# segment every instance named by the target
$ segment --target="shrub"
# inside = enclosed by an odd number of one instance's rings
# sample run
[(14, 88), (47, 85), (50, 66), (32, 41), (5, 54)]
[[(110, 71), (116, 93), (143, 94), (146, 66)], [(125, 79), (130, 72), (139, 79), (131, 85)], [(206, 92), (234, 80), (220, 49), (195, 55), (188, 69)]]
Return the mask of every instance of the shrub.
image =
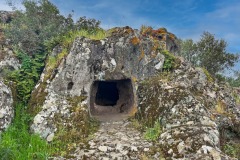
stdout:
[(22, 2), (25, 8), (25, 11), (15, 11), (16, 15), (7, 28), (4, 30), (7, 38), (11, 39), (12, 43), (17, 46), (21, 50), (30, 55), (38, 53), (45, 49), (43, 44), (45, 40), (49, 40), (49, 39), (67, 31), (71, 27), (73, 22), (67, 19), (59, 14), (60, 13), (57, 7), (52, 4), (49, 0), (45, 0), (35, 1), (27, 0)]
[(15, 52), (18, 58), (21, 60), (22, 64), (20, 69), (18, 70), (13, 71), (7, 78), (15, 82), (16, 86), (17, 92), (18, 97), (17, 98), (21, 101), (25, 103), (27, 103), (30, 97), (32, 91), (34, 87), (39, 79), (41, 73), (43, 69), (44, 65), (45, 54), (38, 54), (34, 55), (34, 58), (32, 58), (28, 55), (25, 53), (18, 50), (15, 51)]
[(163, 66), (163, 71), (170, 71), (175, 68), (176, 64), (176, 57), (167, 51), (165, 50), (160, 52), (165, 56), (165, 58)]

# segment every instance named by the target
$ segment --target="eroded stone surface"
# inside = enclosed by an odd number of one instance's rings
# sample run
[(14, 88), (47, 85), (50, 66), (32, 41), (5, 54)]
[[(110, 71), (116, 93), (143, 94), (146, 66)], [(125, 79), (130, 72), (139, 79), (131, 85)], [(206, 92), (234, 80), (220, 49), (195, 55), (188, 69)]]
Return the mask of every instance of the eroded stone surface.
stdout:
[[(156, 159), (156, 160), (160, 159), (160, 153), (158, 152), (153, 153), (150, 149), (154, 147), (151, 142), (145, 140), (140, 132), (131, 126), (131, 122), (127, 121), (119, 121), (115, 122), (103, 122), (100, 127), (98, 131), (93, 135), (93, 139), (90, 140), (87, 145), (77, 148), (72, 155), (74, 158), (71, 159), (82, 159), (101, 160), (105, 159), (114, 160), (138, 160), (144, 157), (148, 157), (150, 159)], [(54, 159), (65, 159), (60, 157)]]
[[(13, 52), (12, 49), (8, 48), (5, 43), (6, 41), (2, 36), (2, 31), (0, 28), (0, 132), (5, 130), (11, 123), (14, 116), (13, 99), (14, 99), (13, 94), (11, 90), (11, 88), (13, 89), (14, 87), (13, 82), (6, 82), (5, 78), (11, 71), (18, 70), (20, 67), (21, 66), (18, 59), (15, 57)], [(0, 14), (1, 16), (1, 11)]]
[(12, 93), (10, 88), (4, 84), (2, 80), (0, 78), (0, 133), (6, 129), (11, 123), (14, 116), (13, 101)]
[[(88, 106), (96, 104), (90, 102), (91, 94), (91, 86), (94, 81), (121, 80), (128, 79), (133, 82), (131, 86), (134, 94), (131, 102), (132, 108), (125, 114), (133, 115), (136, 111), (137, 102), (136, 97), (136, 93), (137, 83), (134, 82), (154, 75), (160, 72), (164, 62), (164, 56), (157, 49), (160, 44), (160, 42), (151, 39), (147, 36), (144, 37), (129, 27), (123, 28), (116, 28), (112, 35), (107, 38), (98, 41), (80, 37), (75, 40), (69, 53), (54, 70), (49, 71), (48, 64), (41, 76), (41, 80), (33, 92), (32, 100), (36, 102), (39, 97), (43, 98), (43, 103), (32, 106), (32, 110), (40, 110), (35, 117), (31, 127), (33, 131), (39, 134), (46, 139), (46, 136), (43, 132), (44, 128), (50, 130), (49, 134), (50, 134), (56, 131), (56, 125), (51, 124), (54, 120), (55, 115), (65, 108), (60, 109), (60, 102), (65, 102), (68, 97), (72, 98), (76, 97), (85, 96), (86, 100)], [(55, 57), (62, 52), (61, 47), (55, 49), (50, 56)], [(141, 39), (138, 44), (133, 44), (132, 39), (134, 38)], [(43, 97), (39, 94), (46, 93)], [(124, 106), (123, 102), (118, 107)], [(95, 107), (90, 107), (90, 111)], [(37, 109), (34, 107), (38, 107), (42, 107)]]
[[(196, 69), (192, 67), (187, 63), (182, 61), (180, 67), (172, 73), (170, 73), (150, 79), (139, 84), (139, 88), (138, 92), (139, 96), (139, 105), (140, 115), (146, 122), (147, 120), (154, 121), (159, 121), (162, 127), (162, 132), (159, 139), (165, 157), (180, 159), (220, 159), (222, 158), (231, 159), (222, 153), (220, 149), (220, 134), (218, 130), (231, 127), (234, 131), (238, 132), (238, 127), (236, 127), (240, 121), (239, 110), (236, 105), (227, 86), (219, 86), (216, 83), (208, 81), (206, 76), (200, 68)], [(224, 111), (219, 112), (218, 107), (224, 107)]]
[[(143, 121), (153, 122), (157, 121), (161, 124), (162, 130), (158, 141), (163, 154), (156, 153), (153, 158), (157, 159), (161, 156), (170, 159), (212, 159), (217, 160), (222, 158), (229, 159), (220, 149), (220, 129), (229, 129), (239, 134), (240, 132), (240, 112), (236, 105), (232, 95), (231, 88), (225, 85), (218, 84), (209, 80), (203, 69), (199, 68), (195, 68), (181, 58), (176, 58), (179, 62), (172, 71), (165, 73), (161, 73), (165, 58), (155, 46), (165, 45), (152, 37), (144, 36), (128, 27), (124, 28), (117, 28), (115, 32), (109, 37), (100, 41), (91, 40), (86, 38), (77, 38), (73, 44), (70, 53), (60, 61), (59, 65), (54, 70), (50, 70), (46, 67), (39, 83), (35, 88), (33, 99), (37, 99), (41, 93), (47, 93), (43, 97), (43, 104), (37, 109), (33, 106), (33, 110), (39, 110), (35, 117), (31, 128), (34, 132), (39, 134), (44, 138), (51, 140), (59, 128), (58, 124), (62, 124), (71, 126), (76, 125), (70, 118), (76, 113), (73, 108), (78, 107), (79, 110), (85, 110), (84, 115), (88, 114), (86, 106), (90, 107), (91, 86), (94, 81), (99, 81), (129, 79), (133, 82), (133, 89), (136, 108), (132, 112), (136, 112)], [(151, 143), (145, 141), (141, 138), (140, 133), (130, 129), (120, 128), (126, 124), (122, 122), (117, 122), (115, 127), (112, 123), (103, 123), (93, 139), (89, 141), (87, 146), (79, 147), (74, 156), (80, 159), (86, 157), (93, 159), (114, 159), (114, 157), (121, 157), (123, 159), (139, 159), (139, 154), (147, 152), (151, 149)], [(72, 105), (68, 99), (75, 99), (82, 96), (87, 97), (82, 101), (78, 100), (76, 106)], [(55, 56), (62, 52), (61, 47), (54, 50), (51, 56)], [(82, 121), (78, 127), (83, 127), (87, 121)]]

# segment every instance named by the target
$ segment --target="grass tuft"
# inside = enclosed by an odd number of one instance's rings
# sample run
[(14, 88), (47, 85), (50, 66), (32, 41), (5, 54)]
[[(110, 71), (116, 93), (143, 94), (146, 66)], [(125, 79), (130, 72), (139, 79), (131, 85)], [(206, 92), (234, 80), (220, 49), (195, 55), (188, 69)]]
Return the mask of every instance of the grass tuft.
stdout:
[(144, 135), (144, 137), (146, 140), (155, 141), (158, 139), (161, 133), (161, 128), (160, 123), (159, 121), (155, 121), (154, 126), (152, 127), (148, 127), (145, 132)]

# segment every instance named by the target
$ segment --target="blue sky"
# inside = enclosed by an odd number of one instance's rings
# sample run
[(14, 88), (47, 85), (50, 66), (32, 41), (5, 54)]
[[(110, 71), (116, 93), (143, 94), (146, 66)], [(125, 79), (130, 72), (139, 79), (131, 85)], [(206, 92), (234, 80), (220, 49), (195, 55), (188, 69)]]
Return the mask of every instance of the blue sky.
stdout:
[(69, 13), (74, 9), (74, 18), (76, 18), (84, 15), (91, 18), (95, 18), (101, 21), (104, 28), (110, 28), (116, 26), (124, 26), (128, 25), (134, 28), (140, 28), (141, 25), (149, 25), (155, 28), (164, 27), (181, 38), (191, 38), (195, 40), (199, 39), (201, 34), (205, 31), (215, 34), (217, 38), (224, 38), (228, 43), (228, 48), (229, 52), (240, 53), (240, 0), (66, 0), (52, 0), (53, 3), (58, 6), (63, 14)]
[[(74, 20), (81, 16), (86, 16), (89, 18), (94, 18), (100, 20), (103, 28), (109, 28), (117, 26), (130, 26), (134, 28), (140, 28), (141, 25), (148, 25), (154, 28), (164, 27), (181, 39), (191, 38), (197, 41), (204, 30), (214, 34), (218, 39), (222, 38), (228, 42), (228, 51), (234, 53), (240, 53), (240, 0), (49, 0), (57, 6), (62, 14), (66, 15), (74, 9)], [(0, 0), (0, 9), (7, 9), (5, 0)], [(19, 6), (21, 0), (11, 0)]]

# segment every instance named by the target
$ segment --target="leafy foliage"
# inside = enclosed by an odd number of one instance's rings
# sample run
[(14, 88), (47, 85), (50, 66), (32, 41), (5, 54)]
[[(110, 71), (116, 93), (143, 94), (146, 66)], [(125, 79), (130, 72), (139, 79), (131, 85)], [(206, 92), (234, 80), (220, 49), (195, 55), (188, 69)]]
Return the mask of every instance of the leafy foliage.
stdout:
[(186, 39), (188, 40), (179, 40), (180, 45), (181, 47), (180, 56), (184, 57), (187, 61), (191, 62), (194, 66), (198, 66), (199, 58), (199, 53), (197, 48), (197, 44), (191, 39)]
[(231, 85), (229, 86), (236, 87), (240, 87), (240, 71), (235, 71), (235, 73), (234, 77), (225, 77), (226, 81)]
[(43, 42), (50, 39), (50, 38), (58, 35), (65, 32), (67, 30), (72, 26), (73, 21), (60, 15), (57, 7), (53, 5), (50, 1), (46, 0), (41, 0), (37, 2), (35, 1), (25, 0), (27, 1), (23, 1), (23, 4), (26, 9), (25, 12), (21, 11), (16, 11), (16, 17), (13, 19), (8, 28), (5, 29), (5, 33), (7, 38), (11, 39), (13, 44), (18, 46), (18, 50), (19, 49), (31, 55), (35, 53), (38, 53), (44, 50)]
[(89, 18), (91, 19), (87, 19), (84, 15), (82, 18), (81, 16), (77, 22), (76, 22), (75, 26), (75, 30), (79, 30), (83, 29), (86, 30), (95, 31), (95, 29), (99, 29), (100, 27), (100, 21), (95, 19)]
[(167, 51), (165, 50), (160, 52), (165, 56), (165, 58), (163, 66), (163, 71), (168, 71), (172, 70), (175, 66), (176, 57)]
[(208, 32), (204, 32), (202, 35), (201, 39), (197, 42), (193, 42), (193, 40), (189, 39), (191, 40), (180, 41), (181, 47), (182, 48), (179, 54), (181, 56), (190, 61), (194, 66), (203, 67), (207, 69), (210, 73), (211, 74), (215, 76), (217, 73), (222, 71), (227, 68), (232, 67), (233, 67), (235, 62), (238, 60), (238, 56), (234, 54), (226, 52), (227, 42), (222, 39), (219, 40), (214, 37), (214, 35)]
[(27, 103), (27, 102), (30, 97), (31, 92), (39, 79), (39, 78), (44, 66), (44, 63), (41, 63), (44, 61), (45, 57), (45, 55), (43, 54), (35, 54), (33, 59), (30, 56), (23, 52), (19, 51), (15, 51), (17, 55), (17, 57), (21, 60), (22, 64), (20, 69), (18, 70), (13, 71), (9, 76), (8, 78), (16, 83), (16, 84), (18, 99), (22, 101), (23, 102)]

